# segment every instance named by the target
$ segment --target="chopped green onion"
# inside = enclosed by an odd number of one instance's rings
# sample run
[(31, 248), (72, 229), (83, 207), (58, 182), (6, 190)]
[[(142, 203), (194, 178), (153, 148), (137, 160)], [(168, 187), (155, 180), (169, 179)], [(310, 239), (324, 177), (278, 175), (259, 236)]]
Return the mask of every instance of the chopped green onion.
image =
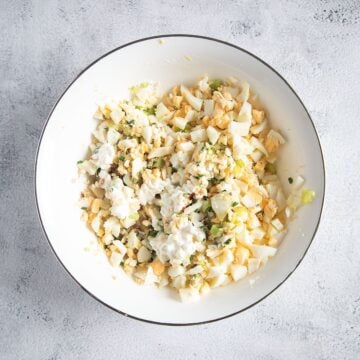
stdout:
[(222, 80), (216, 79), (215, 79), (211, 81), (209, 85), (210, 85), (210, 87), (213, 92), (217, 90), (218, 90), (219, 87), (223, 84)]
[(154, 107), (148, 108), (143, 109), (144, 112), (148, 115), (155, 115), (156, 111), (156, 106), (152, 106)]
[(186, 132), (186, 133), (190, 132), (191, 128), (189, 124), (187, 124), (184, 129), (180, 129), (180, 128), (175, 126), (173, 130), (176, 132)]
[(150, 230), (148, 234), (150, 237), (156, 237), (156, 236), (158, 233), (158, 231), (154, 230)]
[(131, 126), (131, 127), (135, 124), (135, 120), (131, 119), (132, 120), (128, 120), (126, 121), (127, 125)]
[(288, 179), (289, 184), (292, 184), (293, 183), (293, 179), (294, 178), (290, 177)]
[(199, 174), (199, 175), (195, 175), (194, 178), (199, 179), (205, 175)]
[(194, 279), (195, 277), (195, 279), (201, 276), (201, 274), (199, 273), (197, 274), (191, 274), (190, 277)]
[(209, 183), (211, 186), (216, 185), (221, 183), (224, 179), (211, 178), (209, 181)]
[(77, 161), (77, 164), (80, 164), (84, 162), (84, 160), (81, 160)]
[(145, 81), (146, 82), (143, 82), (138, 85), (131, 86), (129, 89), (131, 89), (129, 90), (133, 92), (137, 91), (142, 88), (146, 88), (149, 84), (149, 83)]
[(226, 245), (230, 244), (231, 240), (232, 239), (229, 239), (225, 241), (224, 244)]
[(119, 161), (120, 159), (123, 163), (125, 160), (125, 156), (122, 155), (119, 157)]
[(82, 210), (87, 210), (87, 207), (81, 207)]

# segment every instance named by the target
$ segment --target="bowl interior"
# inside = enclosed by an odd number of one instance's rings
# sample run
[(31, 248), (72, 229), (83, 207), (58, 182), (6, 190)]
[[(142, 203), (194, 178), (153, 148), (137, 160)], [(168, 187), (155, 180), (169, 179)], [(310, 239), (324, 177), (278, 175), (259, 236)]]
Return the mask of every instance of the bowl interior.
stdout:
[[(324, 167), (318, 138), (307, 112), (295, 94), (282, 78), (261, 61), (244, 51), (224, 43), (204, 38), (182, 36), (165, 37), (162, 45), (157, 38), (140, 41), (118, 49), (103, 57), (88, 68), (70, 85), (54, 108), (44, 131), (38, 153), (36, 183), (38, 206), (44, 229), (56, 254), (70, 274), (89, 292), (101, 301), (115, 309), (134, 317), (156, 322), (176, 324), (205, 322), (224, 317), (243, 310), (262, 299), (284, 281), (302, 259), (316, 230), (320, 216), (324, 192)], [(315, 202), (299, 211), (296, 218), (290, 225), (288, 234), (281, 245), (277, 254), (265, 267), (244, 280), (226, 287), (216, 289), (196, 303), (183, 304), (178, 301), (175, 293), (169, 290), (136, 285), (122, 270), (112, 268), (97, 244), (94, 236), (80, 219), (81, 212), (77, 204), (82, 185), (78, 178), (76, 162), (84, 157), (95, 122), (92, 118), (98, 103), (106, 99), (121, 99), (128, 96), (129, 86), (148, 80), (158, 81), (164, 91), (179, 83), (191, 83), (205, 73), (216, 78), (232, 76), (246, 79), (257, 93), (269, 112), (272, 126), (281, 130), (288, 141), (280, 153), (279, 172), (286, 188), (288, 176), (299, 174), (305, 176), (307, 186), (315, 190), (317, 194)]]

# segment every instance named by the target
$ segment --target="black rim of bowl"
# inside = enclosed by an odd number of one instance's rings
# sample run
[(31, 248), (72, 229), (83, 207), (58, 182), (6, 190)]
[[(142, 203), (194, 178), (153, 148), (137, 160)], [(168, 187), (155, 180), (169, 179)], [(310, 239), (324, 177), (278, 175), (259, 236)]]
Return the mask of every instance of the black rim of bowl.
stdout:
[[(51, 110), (43, 127), (36, 152), (35, 167), (35, 195), (37, 211), (42, 229), (54, 255), (73, 280), (87, 293), (96, 300), (107, 307), (118, 313), (130, 318), (153, 324), (173, 326), (185, 326), (206, 324), (225, 319), (231, 317), (247, 310), (258, 304), (270, 295), (282, 285), (293, 273), (298, 267), (304, 258), (315, 237), (319, 226), (324, 204), (325, 192), (326, 187), (325, 182), (325, 169), (323, 153), (320, 141), (315, 126), (311, 117), (303, 102), (295, 91), (283, 76), (270, 65), (257, 56), (246, 50), (234, 44), (214, 38), (205, 36), (188, 34), (167, 34), (148, 37), (136, 40), (117, 47), (102, 55), (87, 66), (73, 79), (60, 96)], [(143, 319), (126, 313), (111, 306), (100, 299), (84, 287), (78, 281), (65, 266), (55, 251), (46, 232), (41, 216), (38, 200), (37, 191), (37, 169), (38, 157), (42, 139), (48, 123), (56, 107), (70, 87), (77, 81), (82, 74), (99, 61), (114, 52), (137, 43), (157, 39), (168, 38), (170, 37), (179, 37), (196, 38), (216, 42), (232, 47), (249, 55), (264, 65), (281, 78), (298, 100), (309, 118), (316, 136), (321, 154), (323, 175), (324, 181), (323, 196), (321, 200), (321, 207), (315, 230), (312, 236), (309, 244), (301, 258), (292, 271), (274, 288), (268, 293), (258, 300), (250, 305), (240, 310), (224, 316), (200, 322), (186, 323), (169, 323)]]

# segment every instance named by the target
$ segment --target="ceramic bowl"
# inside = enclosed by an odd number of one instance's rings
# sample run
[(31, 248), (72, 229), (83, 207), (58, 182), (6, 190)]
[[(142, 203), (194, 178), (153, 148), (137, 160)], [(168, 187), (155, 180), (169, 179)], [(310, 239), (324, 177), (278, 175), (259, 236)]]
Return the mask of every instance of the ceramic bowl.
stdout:
[[(102, 56), (82, 71), (63, 93), (55, 105), (44, 127), (37, 155), (36, 172), (36, 197), (41, 222), (47, 238), (55, 254), (66, 270), (82, 288), (99, 301), (118, 312), (137, 319), (161, 324), (182, 325), (205, 323), (225, 318), (245, 310), (261, 301), (281, 285), (296, 268), (304, 257), (313, 239), (319, 224), (323, 204), (325, 184), (324, 164), (319, 140), (312, 121), (303, 103), (283, 77), (263, 61), (249, 52), (234, 45), (218, 40), (204, 37), (187, 35), (171, 35), (143, 39), (121, 46)], [(106, 99), (121, 99), (128, 96), (129, 86), (148, 80), (158, 81), (164, 91), (175, 84), (192, 82), (205, 73), (214, 78), (224, 78), (232, 76), (248, 81), (270, 113), (272, 126), (281, 130), (288, 142), (281, 150), (278, 171), (286, 188), (288, 176), (300, 174), (305, 177), (307, 186), (316, 191), (316, 199), (312, 205), (302, 208), (289, 226), (289, 230), (276, 255), (260, 270), (241, 281), (212, 291), (198, 302), (186, 304), (180, 302), (173, 290), (138, 285), (120, 269), (114, 269), (98, 246), (95, 238), (80, 218), (81, 212), (77, 204), (82, 184), (78, 182), (77, 161), (83, 158), (90, 142), (90, 135), (96, 124), (92, 118), (98, 103)]]

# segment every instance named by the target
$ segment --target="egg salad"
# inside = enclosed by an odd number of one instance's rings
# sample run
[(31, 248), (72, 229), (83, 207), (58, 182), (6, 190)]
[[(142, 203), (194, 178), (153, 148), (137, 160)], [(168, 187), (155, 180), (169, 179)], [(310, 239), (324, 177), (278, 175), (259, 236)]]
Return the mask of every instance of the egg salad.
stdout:
[(286, 196), (277, 175), (277, 151), (286, 141), (281, 133), (271, 127), (267, 113), (246, 81), (212, 79), (204, 76), (192, 86), (176, 85), (166, 94), (160, 96), (158, 84), (147, 82), (131, 87), (129, 100), (108, 103), (99, 107), (95, 114), (97, 126), (92, 135), (89, 156), (78, 162), (79, 171), (88, 177), (87, 185), (81, 195), (80, 206), (84, 210), (82, 217), (90, 226), (113, 266), (120, 267), (138, 283), (172, 287), (177, 290), (182, 301), (193, 301), (211, 289), (238, 281), (255, 272), (276, 254), (278, 246), (286, 233), (286, 224), (300, 205), (312, 202), (316, 193), (303, 187), (305, 180), (301, 177), (289, 178), (291, 193)]

